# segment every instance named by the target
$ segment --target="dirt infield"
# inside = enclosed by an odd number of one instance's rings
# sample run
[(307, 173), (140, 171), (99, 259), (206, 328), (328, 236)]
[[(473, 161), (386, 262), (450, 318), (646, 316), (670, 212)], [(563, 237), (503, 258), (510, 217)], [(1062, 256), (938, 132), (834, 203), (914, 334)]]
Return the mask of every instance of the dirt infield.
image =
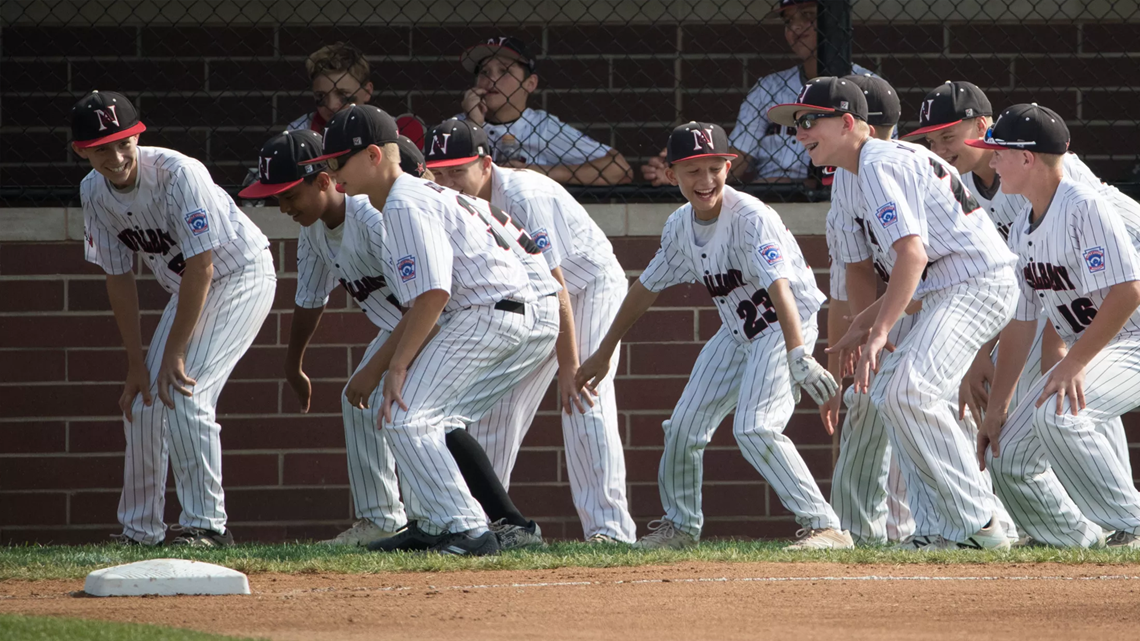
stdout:
[(718, 564), (691, 564), (663, 567), (365, 575), (310, 574), (304, 575), (252, 574), (252, 597), (83, 598), (81, 581), (0, 582), (0, 612), (76, 617), (166, 625), (219, 633), (289, 640), (459, 638), (500, 638), (505, 634), (531, 639), (789, 638), (806, 639), (975, 639), (982, 635), (1008, 639), (1130, 638), (1140, 627), (1140, 568), (1133, 565), (966, 565)]

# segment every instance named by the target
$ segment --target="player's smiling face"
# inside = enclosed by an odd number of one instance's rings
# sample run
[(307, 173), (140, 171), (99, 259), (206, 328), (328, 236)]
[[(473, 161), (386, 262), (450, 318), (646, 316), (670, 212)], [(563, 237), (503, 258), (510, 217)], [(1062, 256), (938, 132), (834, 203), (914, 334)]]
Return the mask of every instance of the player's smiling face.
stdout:
[(343, 192), (351, 196), (359, 195), (366, 192), (364, 188), (371, 177), (369, 170), (372, 166), (369, 162), (373, 147), (369, 147), (340, 157), (337, 170), (332, 170), (331, 173)]
[[(971, 147), (965, 143), (966, 140), (982, 138), (986, 129), (985, 121), (980, 118), (973, 118), (941, 130), (932, 132), (925, 137), (931, 151), (953, 165), (959, 173), (974, 171), (980, 164), (986, 160), (986, 150)], [(981, 129), (979, 134), (979, 125)]]
[(1023, 194), (1028, 181), (1029, 165), (1026, 161), (1029, 153), (1021, 150), (1006, 149), (993, 151), (989, 164), (998, 174), (1001, 178), (1001, 187), (1004, 192), (1010, 194)]
[(332, 188), (331, 181), (325, 176), (318, 176), (317, 180), (310, 183), (304, 181), (283, 192), (279, 193), (276, 197), (280, 211), (288, 215), (301, 226), (308, 227), (315, 223), (319, 220), (324, 209), (323, 191), (317, 182), (322, 181), (329, 183), (327, 187)]
[(713, 156), (680, 161), (670, 166), (666, 174), (672, 184), (679, 186), (682, 193), (698, 214), (707, 213), (714, 217), (718, 215), (723, 196), (723, 190), (731, 164), (726, 158)]
[[(836, 149), (839, 145), (844, 130), (845, 118), (841, 117), (834, 117), (830, 118), (820, 118), (811, 123), (811, 128), (798, 127), (796, 137), (807, 151), (813, 163), (819, 167), (838, 164), (833, 161)], [(809, 112), (804, 111), (795, 113), (797, 118)]]
[(133, 185), (137, 178), (137, 146), (138, 136), (136, 135), (95, 147), (82, 149), (78, 148), (73, 148), (77, 155), (89, 161), (92, 167), (114, 185), (121, 188)]
[(432, 168), (432, 172), (436, 183), (471, 196), (478, 196), (490, 174), (490, 157), (482, 157), (462, 165)]

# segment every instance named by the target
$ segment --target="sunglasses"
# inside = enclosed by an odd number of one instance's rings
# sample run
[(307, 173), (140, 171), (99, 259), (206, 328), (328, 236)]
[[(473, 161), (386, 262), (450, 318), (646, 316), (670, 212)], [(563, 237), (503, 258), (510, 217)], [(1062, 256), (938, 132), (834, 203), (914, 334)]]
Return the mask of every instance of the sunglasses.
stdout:
[(366, 149), (367, 148), (361, 148), (344, 155), (330, 158), (327, 160), (328, 168), (332, 171), (337, 171), (345, 166), (350, 159), (357, 154)]
[(805, 114), (794, 120), (794, 123), (797, 128), (808, 130), (812, 128), (816, 120), (830, 118), (841, 117), (843, 114), (831, 112), (818, 112)]

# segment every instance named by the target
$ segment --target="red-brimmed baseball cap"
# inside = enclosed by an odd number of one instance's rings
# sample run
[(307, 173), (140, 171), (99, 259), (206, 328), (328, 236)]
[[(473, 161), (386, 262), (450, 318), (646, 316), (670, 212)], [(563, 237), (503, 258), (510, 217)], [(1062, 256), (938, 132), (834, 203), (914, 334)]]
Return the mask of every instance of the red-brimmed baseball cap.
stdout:
[(1051, 154), (1064, 154), (1068, 150), (1070, 135), (1063, 118), (1053, 110), (1040, 106), (1036, 103), (1021, 103), (1004, 110), (993, 126), (989, 128), (984, 139), (974, 139), (964, 141), (968, 146), (990, 150), (1020, 150)]
[(297, 130), (284, 132), (270, 139), (264, 144), (259, 153), (258, 171), (259, 181), (238, 192), (239, 197), (250, 200), (260, 199), (279, 194), (297, 185), (307, 176), (316, 174), (324, 168), (321, 164), (298, 164), (321, 155), (322, 143), (320, 135), (310, 130)]
[(693, 121), (676, 127), (671, 134), (667, 144), (667, 163), (671, 164), (703, 157), (722, 157), (730, 159), (738, 157), (733, 153), (729, 152), (730, 147), (728, 141), (727, 135), (722, 127), (716, 124)]
[(795, 102), (776, 105), (768, 110), (768, 118), (771, 122), (788, 127), (795, 127), (795, 114), (800, 112), (817, 113), (848, 113), (864, 121), (868, 120), (868, 108), (867, 101), (862, 89), (852, 81), (842, 78), (826, 76), (813, 79), (805, 84)]
[(969, 119), (993, 114), (991, 103), (981, 89), (972, 83), (964, 81), (948, 81), (931, 91), (924, 97), (919, 114), (919, 128), (899, 137), (905, 140), (924, 136), (930, 133), (951, 127)]
[(384, 111), (371, 105), (358, 105), (354, 104), (334, 114), (327, 124), (323, 138), (323, 155), (304, 161), (300, 164), (310, 164), (324, 161), (375, 145), (380, 146), (384, 144), (397, 142), (399, 134), (395, 120)]
[(146, 130), (145, 125), (139, 120), (138, 111), (124, 95), (114, 92), (101, 92), (96, 90), (86, 95), (73, 106), (71, 115), (72, 143), (79, 148), (90, 148), (123, 139), (140, 133)]
[(490, 147), (486, 131), (481, 127), (467, 120), (451, 118), (430, 129), (425, 139), (424, 156), (428, 169), (456, 166), (466, 164), (490, 153)]
[(503, 56), (519, 62), (527, 68), (531, 73), (535, 72), (536, 64), (535, 59), (521, 39), (511, 36), (497, 36), (470, 47), (461, 54), (461, 64), (468, 73), (475, 73), (483, 61), (494, 56)]

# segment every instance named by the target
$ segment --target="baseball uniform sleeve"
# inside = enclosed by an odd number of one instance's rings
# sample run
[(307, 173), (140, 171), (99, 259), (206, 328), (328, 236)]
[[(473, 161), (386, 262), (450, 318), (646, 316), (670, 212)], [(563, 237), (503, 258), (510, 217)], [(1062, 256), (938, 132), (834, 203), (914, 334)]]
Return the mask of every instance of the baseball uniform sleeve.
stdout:
[(1101, 197), (1085, 199), (1076, 207), (1073, 234), (1079, 285), (1078, 293), (1085, 294), (1125, 282), (1140, 280), (1140, 263), (1122, 219), (1110, 209), (1108, 203)]
[(546, 114), (538, 133), (540, 137), (540, 157), (535, 160), (537, 165), (558, 164), (577, 165), (601, 158), (610, 151), (610, 147), (594, 140), (550, 114)]
[(782, 233), (782, 223), (773, 211), (772, 216), (749, 216), (746, 220), (742, 241), (748, 243), (753, 249), (749, 252), (751, 269), (759, 279), (765, 289), (769, 289), (774, 281), (781, 279), (790, 279), (792, 270), (786, 253), (789, 248), (785, 246), (787, 235)]
[(829, 239), (829, 251), (833, 256), (833, 260), (837, 259), (845, 263), (856, 263), (872, 258), (872, 252), (863, 226), (864, 224), (853, 207), (849, 206), (847, 181), (853, 181), (854, 177), (846, 172), (837, 172), (832, 194), (832, 206), (827, 216), (827, 229), (834, 239), (834, 246)]
[(838, 216), (834, 211), (834, 207), (827, 213), (825, 230), (827, 244), (829, 251), (829, 294), (832, 299), (838, 301), (847, 301), (846, 280), (846, 263), (841, 260), (838, 255), (837, 234), (836, 227), (838, 223)]
[(452, 270), (454, 255), (452, 247), (440, 221), (426, 211), (413, 211), (405, 202), (389, 200), (384, 212), (384, 221), (390, 253), (388, 259), (383, 262), (386, 267), (385, 276), (400, 303), (406, 307), (416, 298), (425, 292), (438, 289), (450, 293), (452, 289)]
[[(697, 280), (696, 274), (692, 271), (688, 259), (679, 248), (676, 237), (678, 228), (683, 227), (679, 224), (680, 220), (675, 214), (667, 223), (662, 235), (661, 245), (647, 267), (641, 275), (639, 281), (650, 291), (659, 292), (670, 286), (686, 282), (693, 282)], [(680, 215), (692, 215), (685, 211)]]
[(769, 124), (766, 115), (766, 110), (775, 104), (774, 99), (764, 86), (762, 77), (751, 89), (740, 106), (737, 119), (728, 140), (730, 146), (744, 152), (755, 159), (760, 153), (759, 139), (763, 137)]
[[(537, 194), (530, 194), (512, 203), (512, 209), (521, 209), (526, 221), (525, 229), (542, 253), (551, 271), (560, 266), (567, 251), (565, 240), (569, 232), (561, 222), (563, 218), (559, 203), (554, 198)], [(510, 210), (508, 214), (515, 218)], [(516, 224), (522, 224), (520, 219)]]
[[(298, 307), (307, 308), (318, 308), (327, 305), (329, 294), (336, 285), (336, 277), (323, 258), (313, 245), (309, 230), (303, 230), (298, 239), (297, 258), (297, 269), (298, 273), (295, 303)], [(317, 225), (324, 224), (318, 220)]]
[(120, 275), (132, 271), (134, 266), (134, 253), (108, 230), (98, 219), (94, 207), (87, 198), (83, 198), (83, 206), (85, 229), (85, 241), (84, 245), (85, 259), (89, 262), (99, 265), (107, 275)]
[(867, 208), (865, 224), (873, 230), (885, 250), (904, 237), (916, 234), (926, 244), (927, 240), (926, 222), (921, 213), (922, 186), (918, 184), (916, 173), (906, 171), (907, 167), (880, 162), (864, 163), (859, 173), (859, 185), (864, 195)]
[(237, 236), (230, 220), (230, 204), (219, 197), (218, 189), (203, 166), (185, 166), (175, 170), (168, 194), (168, 211), (170, 228), (174, 230), (185, 260), (233, 241)]

